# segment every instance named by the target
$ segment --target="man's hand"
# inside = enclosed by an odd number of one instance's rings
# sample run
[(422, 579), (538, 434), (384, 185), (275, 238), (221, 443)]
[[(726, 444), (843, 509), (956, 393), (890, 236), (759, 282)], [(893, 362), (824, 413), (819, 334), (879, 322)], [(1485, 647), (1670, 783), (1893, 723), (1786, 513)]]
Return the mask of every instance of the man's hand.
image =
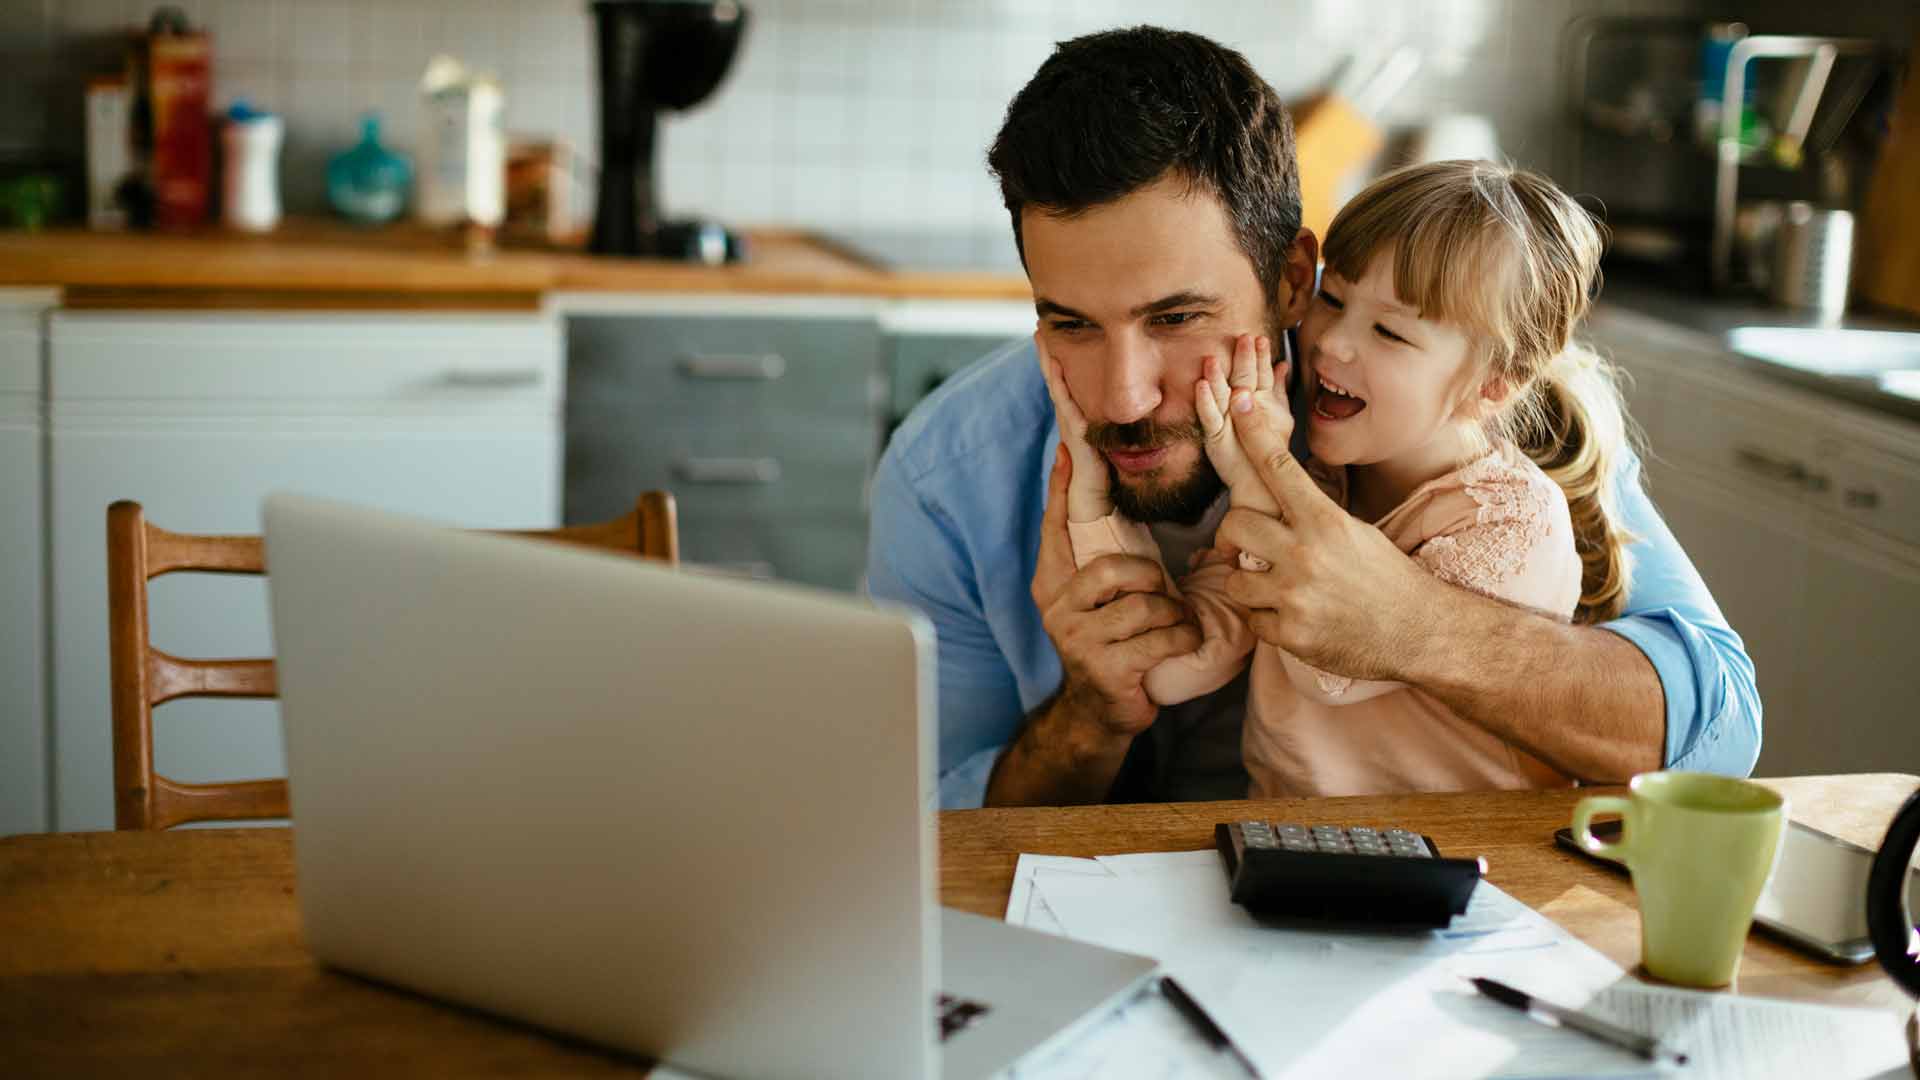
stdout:
[(1270, 565), (1264, 572), (1237, 571), (1227, 581), (1228, 596), (1249, 609), (1249, 625), (1259, 638), (1320, 669), (1358, 679), (1399, 679), (1411, 651), (1423, 643), (1431, 626), (1427, 613), (1437, 609), (1435, 591), (1451, 589), (1421, 569), (1378, 530), (1355, 519), (1323, 493), (1289, 449), (1292, 417), (1271, 407), (1263, 395), (1235, 389), (1233, 423), (1241, 447), (1278, 506), (1278, 518), (1240, 508), (1229, 511), (1215, 537), (1216, 548), (1251, 555)]
[(1061, 658), (1063, 671), (1060, 692), (1028, 716), (1026, 726), (996, 761), (985, 792), (985, 805), (1063, 805), (1099, 802), (1107, 796), (1133, 738), (1152, 724), (1159, 712), (1142, 685), (1145, 674), (1165, 658), (1194, 651), (1201, 643), (1200, 630), (1185, 606), (1168, 592), (1164, 573), (1154, 560), (1124, 555), (1105, 556), (1076, 571), (1067, 526), (1067, 496), (1072, 466), (1066, 447), (1059, 447), (1051, 476), (1031, 597)]
[(1256, 399), (1250, 412), (1233, 417), (1238, 438), (1279, 505), (1280, 519), (1241, 509), (1230, 510), (1216, 535), (1215, 548), (1265, 558), (1272, 566), (1264, 572), (1236, 571), (1227, 581), (1228, 596), (1250, 609), (1249, 625), (1261, 639), (1318, 668), (1357, 679), (1390, 680), (1418, 687), (1466, 719), (1573, 777), (1617, 781), (1662, 765), (1665, 721), (1661, 683), (1646, 655), (1624, 638), (1594, 627), (1573, 626), (1447, 584), (1421, 569), (1375, 528), (1352, 517), (1323, 493), (1291, 453), (1281, 426), (1267, 422)]
[(1060, 699), (1116, 735), (1131, 737), (1151, 724), (1158, 712), (1141, 685), (1146, 673), (1167, 658), (1192, 652), (1200, 646), (1200, 632), (1187, 607), (1169, 593), (1161, 567), (1150, 559), (1126, 555), (1107, 555), (1075, 571), (1066, 524), (1068, 493), (1074, 461), (1062, 447), (1052, 470), (1032, 593), (1046, 631), (1060, 655), (1064, 671)]

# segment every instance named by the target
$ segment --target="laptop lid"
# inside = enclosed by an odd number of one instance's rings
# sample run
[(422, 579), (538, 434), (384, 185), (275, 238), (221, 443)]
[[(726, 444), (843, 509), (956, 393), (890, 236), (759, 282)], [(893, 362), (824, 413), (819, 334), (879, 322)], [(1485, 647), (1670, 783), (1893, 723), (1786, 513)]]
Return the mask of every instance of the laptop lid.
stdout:
[(933, 633), (922, 618), (822, 593), (679, 572), (616, 554), (455, 530), (336, 503), (274, 495), (264, 507), (270, 597), (296, 830), (298, 895), (310, 948), (325, 963), (715, 1075), (931, 1077), (935, 1035), (930, 988), (937, 983), (932, 737)]

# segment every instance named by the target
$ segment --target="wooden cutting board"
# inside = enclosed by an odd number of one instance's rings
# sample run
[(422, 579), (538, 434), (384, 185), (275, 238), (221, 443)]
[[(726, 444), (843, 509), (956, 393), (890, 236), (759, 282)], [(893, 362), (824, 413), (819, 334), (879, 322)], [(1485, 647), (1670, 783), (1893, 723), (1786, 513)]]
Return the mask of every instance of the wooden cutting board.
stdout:
[(1872, 303), (1920, 316), (1920, 38), (1908, 53), (1911, 65), (1879, 159), (1862, 214), (1857, 269), (1856, 295)]

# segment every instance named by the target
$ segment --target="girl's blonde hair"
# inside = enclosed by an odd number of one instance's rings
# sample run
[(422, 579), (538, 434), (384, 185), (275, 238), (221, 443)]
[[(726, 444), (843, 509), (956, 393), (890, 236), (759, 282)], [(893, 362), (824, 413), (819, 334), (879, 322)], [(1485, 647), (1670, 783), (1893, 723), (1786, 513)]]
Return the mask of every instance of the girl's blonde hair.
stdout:
[(1583, 572), (1576, 622), (1602, 622), (1620, 614), (1633, 572), (1627, 545), (1635, 539), (1621, 527), (1613, 477), (1629, 434), (1612, 364), (1571, 338), (1597, 289), (1603, 240), (1593, 217), (1545, 176), (1492, 162), (1460, 160), (1410, 166), (1377, 179), (1344, 207), (1331, 224), (1324, 252), (1327, 267), (1350, 281), (1363, 278), (1376, 254), (1393, 249), (1393, 284), (1399, 298), (1427, 318), (1459, 325), (1473, 340), (1470, 394), (1489, 384), (1506, 389), (1505, 406), (1488, 422), (1489, 434), (1510, 437), (1566, 493)]

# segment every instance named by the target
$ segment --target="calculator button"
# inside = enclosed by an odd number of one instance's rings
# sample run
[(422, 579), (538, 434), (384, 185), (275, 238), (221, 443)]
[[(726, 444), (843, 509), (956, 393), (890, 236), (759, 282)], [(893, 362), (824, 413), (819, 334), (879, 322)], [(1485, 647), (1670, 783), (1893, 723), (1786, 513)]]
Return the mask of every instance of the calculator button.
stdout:
[(1377, 835), (1374, 829), (1364, 826), (1355, 826), (1348, 829), (1349, 836), (1356, 841), (1364, 837), (1371, 838)]
[(1280, 842), (1285, 850), (1300, 852), (1311, 852), (1315, 850), (1313, 843), (1307, 839), (1291, 837), (1283, 837)]

